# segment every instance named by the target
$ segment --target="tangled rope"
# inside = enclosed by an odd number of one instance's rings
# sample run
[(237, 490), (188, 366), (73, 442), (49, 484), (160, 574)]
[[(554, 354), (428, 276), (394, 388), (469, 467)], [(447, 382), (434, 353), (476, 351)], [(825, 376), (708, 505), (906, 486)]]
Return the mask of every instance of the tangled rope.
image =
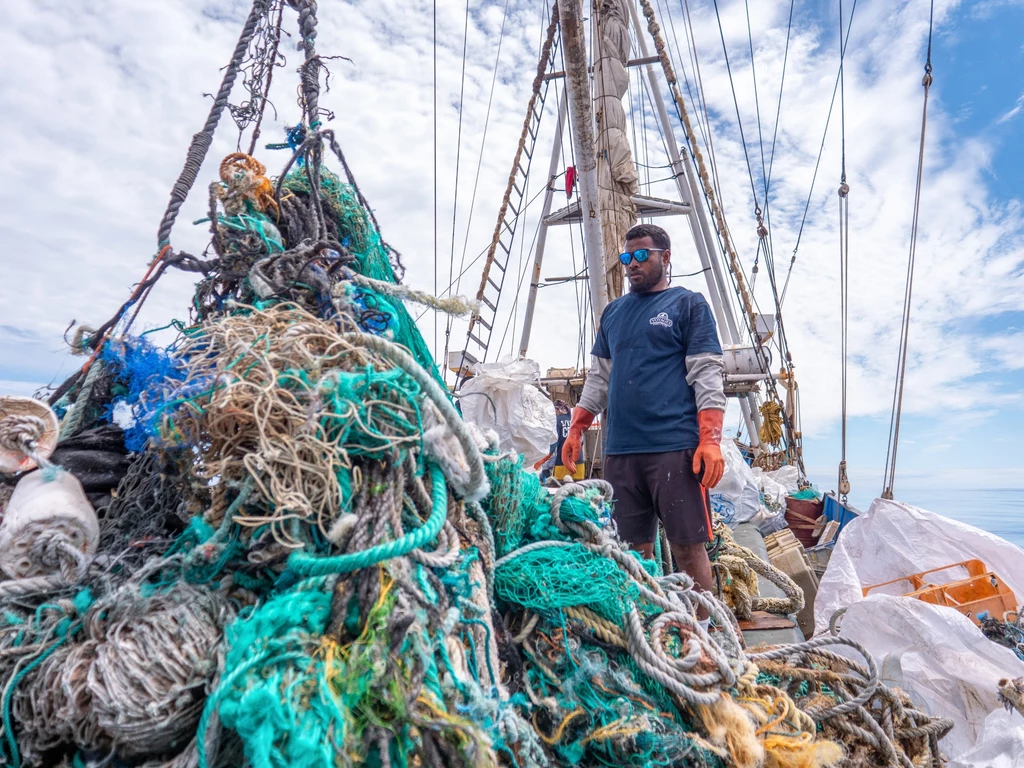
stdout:
[[(712, 563), (712, 569), (718, 583), (720, 596), (739, 619), (750, 619), (754, 611), (758, 611), (786, 615), (798, 613), (804, 608), (803, 590), (786, 574), (760, 558), (750, 550), (736, 543), (726, 525), (719, 520), (713, 528), (717, 543)], [(757, 576), (762, 577), (779, 588), (786, 597), (763, 597), (759, 593)]]
[(132, 583), (94, 603), (85, 616), (83, 638), (62, 646), (28, 677), (13, 699), (13, 714), (21, 726), (20, 743), (25, 758), (42, 754), (66, 739), (89, 751), (112, 750), (123, 759), (176, 752), (190, 741), (201, 712), (209, 684), (217, 669), (217, 656), (224, 626), (234, 615), (223, 596), (179, 582), (168, 591), (144, 598), (139, 585)]
[(0, 420), (0, 449), (12, 451), (18, 451), (34, 461), (38, 466), (45, 467), (49, 465), (45, 458), (38, 454), (39, 443), (48, 428), (46, 421), (40, 417), (32, 414), (9, 414)]
[[(937, 740), (949, 726), (916, 711), (902, 693), (880, 686), (872, 660), (853, 665), (820, 642), (748, 654), (730, 608), (681, 574), (665, 574), (621, 543), (610, 520), (611, 488), (601, 480), (569, 484), (549, 493), (523, 465), (461, 419), (405, 302), (414, 301), (450, 314), (473, 311), (462, 299), (441, 300), (399, 285), (402, 263), (385, 241), (318, 103), (322, 59), (316, 52), (316, 2), (287, 0), (300, 14), (302, 124), (288, 134), (293, 154), (276, 180), (250, 153), (227, 156), (209, 194), (212, 256), (198, 259), (166, 245), (178, 210), (195, 179), (236, 75), (255, 54), (249, 88), (264, 88), (257, 107), (231, 110), (240, 122), (257, 119), (267, 100), (279, 29), (270, 19), (278, 0), (255, 0), (204, 130), (195, 137), (158, 234), (162, 250), (131, 297), (87, 342), (95, 356), (55, 396), (67, 437), (118, 412), (132, 463), (105, 507), (98, 555), (91, 565), (57, 534), (38, 537), (29, 556), (57, 572), (33, 592), (0, 589), (0, 675), (4, 765), (129, 764), (145, 768), (397, 766), (454, 767), (602, 765), (804, 768), (862, 764), (922, 765), (938, 759)], [(163, 349), (126, 333), (142, 301), (168, 265), (199, 272), (190, 321), (172, 323), (178, 337)], [(802, 601), (793, 583), (778, 578), (787, 600), (760, 603), (748, 586), (755, 572), (777, 580), (778, 573), (732, 543), (721, 554), (718, 568), (731, 575), (737, 614), (756, 607), (795, 613)], [(31, 449), (38, 424), (10, 421), (0, 438)], [(324, 167), (328, 148), (341, 164), (342, 176)], [(711, 633), (695, 617), (707, 612), (715, 624)]]
[[(823, 734), (847, 746), (842, 768), (864, 765), (895, 766), (902, 768), (939, 767), (944, 763), (937, 741), (954, 727), (951, 720), (933, 718), (917, 710), (904, 692), (880, 684), (875, 664), (869, 653), (853, 641), (825, 635), (802, 644), (781, 647), (750, 655), (760, 670), (759, 681), (768, 682), (788, 692), (799, 707), (820, 724)], [(831, 645), (844, 645), (858, 651), (865, 660), (863, 666), (825, 648)]]
[(63, 532), (54, 530), (41, 532), (33, 541), (28, 553), (29, 561), (34, 569), (44, 571), (43, 575), (30, 576), (0, 581), (0, 599), (18, 598), (53, 592), (81, 583), (85, 578), (92, 560)]

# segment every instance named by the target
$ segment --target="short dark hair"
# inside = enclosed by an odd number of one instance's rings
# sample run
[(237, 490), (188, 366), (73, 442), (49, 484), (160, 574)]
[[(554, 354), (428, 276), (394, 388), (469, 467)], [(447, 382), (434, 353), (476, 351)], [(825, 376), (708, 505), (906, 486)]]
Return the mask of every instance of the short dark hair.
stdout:
[(635, 240), (647, 237), (651, 238), (656, 248), (669, 250), (671, 246), (670, 238), (666, 230), (658, 226), (650, 224), (639, 224), (629, 229), (625, 236), (625, 241)]

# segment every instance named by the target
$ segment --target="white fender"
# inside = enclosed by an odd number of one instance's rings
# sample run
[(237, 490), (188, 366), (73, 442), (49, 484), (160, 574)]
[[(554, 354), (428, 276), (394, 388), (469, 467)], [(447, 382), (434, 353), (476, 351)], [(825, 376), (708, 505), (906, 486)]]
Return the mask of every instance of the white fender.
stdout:
[(31, 548), (36, 539), (44, 532), (62, 532), (74, 546), (91, 558), (96, 552), (99, 536), (99, 527), (96, 513), (88, 500), (78, 479), (66, 471), (59, 471), (54, 479), (46, 480), (43, 471), (35, 471), (26, 475), (18, 482), (6, 508), (0, 528), (0, 567), (11, 579), (43, 575), (49, 575), (31, 555)]

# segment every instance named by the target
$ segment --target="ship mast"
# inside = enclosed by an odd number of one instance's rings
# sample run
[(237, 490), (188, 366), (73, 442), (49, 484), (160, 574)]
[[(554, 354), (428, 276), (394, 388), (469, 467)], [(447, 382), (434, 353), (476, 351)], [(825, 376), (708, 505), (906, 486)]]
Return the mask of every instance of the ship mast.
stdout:
[(564, 59), (566, 68), (565, 77), (568, 95), (570, 124), (580, 190), (580, 205), (592, 307), (596, 324), (608, 302), (608, 293), (605, 275), (604, 241), (602, 216), (598, 212), (599, 208), (596, 155), (594, 141), (586, 47), (582, 20), (580, 0), (558, 0), (558, 9)]
[[(622, 270), (616, 258), (627, 230), (635, 223), (638, 214), (650, 216), (683, 215), (687, 217), (708, 287), (708, 297), (727, 351), (743, 348), (743, 338), (727, 292), (725, 275), (714, 248), (714, 238), (707, 216), (701, 204), (690, 157), (679, 153), (653, 64), (658, 58), (649, 56), (647, 42), (633, 0), (599, 0), (593, 101), (598, 125), (600, 154), (595, 163), (590, 128), (593, 117), (582, 20), (578, 0), (558, 1), (560, 26), (566, 70), (565, 75), (580, 190), (582, 218), (586, 242), (588, 273), (595, 319), (599, 319), (609, 294), (614, 298), (622, 294)], [(680, 201), (659, 200), (638, 194), (636, 169), (624, 130), (625, 116), (621, 101), (628, 88), (627, 65), (645, 65), (670, 157)], [(759, 447), (760, 414), (754, 392), (740, 392), (740, 406), (752, 446)], [(538, 247), (520, 354), (525, 356), (532, 321), (543, 251)], [(630, 18), (635, 25), (642, 58), (634, 62), (628, 61)], [(545, 217), (551, 224), (569, 220), (573, 206)], [(594, 217), (593, 187), (598, 186), (600, 217)], [(603, 233), (601, 250), (593, 246), (598, 230)], [(758, 355), (745, 355), (757, 364)]]
[[(580, 225), (583, 231), (586, 272), (555, 281), (587, 280), (594, 328), (608, 302), (623, 293), (623, 274), (617, 258), (627, 230), (638, 220), (667, 216), (686, 216), (706, 286), (705, 294), (714, 314), (725, 353), (725, 394), (737, 398), (752, 449), (772, 462), (772, 446), (760, 444), (762, 384), (774, 403), (784, 387), (787, 404), (782, 407), (786, 461), (801, 466), (799, 429), (796, 413), (796, 386), (790, 361), (780, 373), (772, 373), (766, 345), (773, 318), (757, 315), (720, 204), (703, 180), (707, 171), (651, 4), (646, 0), (559, 0), (554, 8), (512, 170), (477, 294), (480, 307), (470, 320), (466, 349), (450, 354), (449, 367), (463, 377), (471, 374), (471, 363), (486, 360), (516, 226), (524, 207), (524, 184), (535, 149), (549, 83), (564, 78), (565, 89), (559, 100), (558, 118), (538, 230), (519, 351), (521, 358), (528, 354), (549, 226)], [(649, 82), (649, 96), (672, 171), (672, 200), (640, 193), (637, 168), (625, 129), (627, 122), (622, 100), (628, 92), (630, 67), (643, 67)], [(553, 211), (556, 170), (562, 162), (561, 140), (569, 127), (575, 163), (577, 199)], [(564, 368), (550, 383), (569, 400), (585, 374), (577, 370), (566, 380)], [(593, 70), (589, 69), (583, 13), (591, 11)], [(638, 58), (630, 59), (630, 22), (635, 27)], [(553, 51), (560, 46), (565, 72), (554, 71)], [(670, 118), (664, 95), (667, 89), (678, 115)], [(677, 143), (676, 133), (681, 127), (685, 136)]]

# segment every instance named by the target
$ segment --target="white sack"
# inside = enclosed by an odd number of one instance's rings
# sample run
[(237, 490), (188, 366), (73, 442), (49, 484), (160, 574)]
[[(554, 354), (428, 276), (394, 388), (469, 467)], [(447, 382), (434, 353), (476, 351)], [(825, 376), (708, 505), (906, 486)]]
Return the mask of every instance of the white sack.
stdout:
[(531, 360), (506, 359), (499, 362), (477, 364), (474, 369), (476, 375), (460, 388), (460, 403), (464, 419), (485, 431), (492, 429), (498, 433), (500, 450), (522, 454), (528, 467), (548, 455), (551, 445), (557, 441), (555, 408), (549, 398), (539, 389), (540, 369), (538, 364)]
[(712, 511), (720, 516), (726, 524), (732, 526), (751, 520), (760, 510), (760, 487), (751, 468), (747, 464), (732, 438), (723, 435), (721, 448), (725, 462), (725, 469), (721, 480), (709, 494)]
[(787, 494), (795, 493), (799, 491), (799, 471), (797, 467), (793, 465), (785, 465), (774, 471), (764, 472), (764, 476), (770, 479), (784, 488)]
[(860, 515), (845, 526), (834, 549), (827, 569), (821, 580), (815, 604), (816, 634), (827, 629), (829, 620), (836, 610), (862, 599), (862, 588), (968, 559), (980, 559), (1014, 591), (1019, 606), (1024, 595), (1024, 551), (1003, 539), (974, 527), (903, 503), (876, 499), (866, 513)]
[[(998, 682), (1001, 678), (1024, 676), (1024, 663), (1017, 658), (1014, 652), (987, 639), (970, 619), (954, 609), (930, 604), (915, 599), (881, 595), (865, 598), (851, 605), (842, 619), (841, 636), (859, 642), (874, 656), (879, 668), (886, 671), (885, 682), (902, 688), (931, 716), (953, 719), (955, 727), (939, 744), (952, 761), (951, 768), (1008, 768), (1022, 763), (1013, 762), (1011, 755), (1024, 762), (1024, 718), (1015, 713), (1007, 718), (998, 698)], [(1003, 754), (1001, 763), (989, 759)], [(1005, 748), (1018, 751), (1004, 753)], [(847, 535), (847, 527), (839, 539)]]
[[(914, 599), (881, 594), (862, 597), (862, 588), (969, 559), (980, 559), (1014, 591), (1018, 605), (1024, 592), (1024, 552), (1011, 543), (979, 529), (906, 504), (877, 499), (868, 511), (850, 522), (839, 537), (815, 600), (816, 633), (823, 632), (836, 609), (847, 607), (840, 633), (863, 644), (883, 669), (901, 671), (902, 681), (895, 681), (931, 715), (954, 719), (954, 730), (939, 743), (952, 761), (951, 768), (1001, 768), (1017, 765), (1009, 755), (995, 762), (993, 757), (1024, 743), (1024, 717), (1002, 718), (997, 697), (998, 679), (1024, 676), (1024, 663), (1010, 650), (986, 639), (970, 619), (951, 608), (936, 606)], [(1014, 756), (1024, 764), (1024, 755), (1017, 751)]]
[(1018, 768), (1024, 760), (1024, 720), (1019, 713), (1001, 708), (989, 714), (985, 721), (975, 747), (951, 760), (947, 768)]

